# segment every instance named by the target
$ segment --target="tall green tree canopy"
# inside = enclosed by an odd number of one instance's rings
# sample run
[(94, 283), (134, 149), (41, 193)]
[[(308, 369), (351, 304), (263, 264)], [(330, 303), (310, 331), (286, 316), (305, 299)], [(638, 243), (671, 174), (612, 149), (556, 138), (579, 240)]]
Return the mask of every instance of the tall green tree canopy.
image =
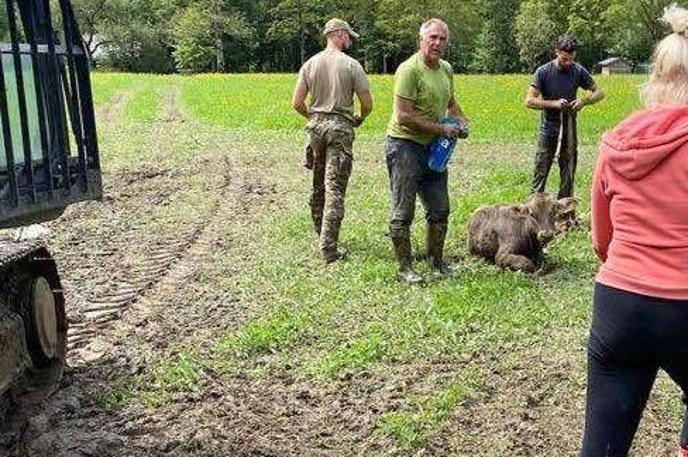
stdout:
[(547, 0), (526, 0), (521, 5), (515, 21), (515, 38), (521, 60), (527, 64), (529, 70), (533, 71), (536, 67), (545, 62), (551, 57), (552, 46), (563, 27), (557, 24), (550, 14), (547, 5)]
[[(348, 20), (362, 35), (351, 53), (364, 64), (368, 72), (393, 72), (397, 65), (417, 50), (419, 26), (428, 18), (438, 17), (446, 21), (450, 29), (450, 43), (445, 57), (458, 72), (503, 73), (529, 71), (550, 57), (557, 37), (564, 33), (572, 33), (580, 39), (579, 61), (589, 69), (611, 52), (627, 57), (634, 62), (647, 61), (656, 42), (667, 33), (666, 27), (658, 21), (664, 7), (674, 0), (460, 0), (339, 0), (72, 0), (90, 53), (102, 47), (98, 63), (124, 70), (149, 71), (295, 71), (304, 61), (322, 48), (324, 41), (321, 31), (325, 22), (333, 16)], [(0, 16), (0, 33), (4, 20)]]
[(523, 66), (516, 45), (514, 18), (517, 16), (521, 0), (479, 0), (478, 6), (480, 14), (483, 20), (481, 29), (476, 39), (473, 58), (469, 68), (477, 72), (494, 73), (508, 73), (522, 70)]

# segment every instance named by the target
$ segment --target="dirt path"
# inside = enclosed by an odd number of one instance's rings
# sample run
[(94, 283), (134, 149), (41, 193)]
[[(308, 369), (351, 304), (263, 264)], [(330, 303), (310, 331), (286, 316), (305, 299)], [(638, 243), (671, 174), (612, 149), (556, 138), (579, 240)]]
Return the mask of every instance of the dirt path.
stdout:
[(118, 120), (130, 99), (131, 95), (129, 92), (122, 92), (116, 94), (110, 102), (106, 104), (101, 108), (96, 110), (96, 116), (100, 126), (100, 124), (106, 125)]

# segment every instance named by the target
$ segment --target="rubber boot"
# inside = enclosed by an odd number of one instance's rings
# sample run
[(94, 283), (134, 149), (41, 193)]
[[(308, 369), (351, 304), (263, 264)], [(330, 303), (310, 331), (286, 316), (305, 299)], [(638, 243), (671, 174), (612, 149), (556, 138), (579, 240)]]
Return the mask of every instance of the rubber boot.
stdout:
[(446, 276), (452, 274), (454, 270), (449, 264), (444, 261), (443, 254), (444, 245), (447, 229), (447, 223), (428, 223), (427, 226), (426, 243), (427, 261), (431, 269), (443, 276)]
[(333, 251), (322, 251), (322, 255), (323, 261), (327, 264), (333, 263), (333, 262), (341, 260), (346, 260), (348, 256), (347, 250), (342, 248), (338, 248)]
[(410, 284), (419, 284), (423, 282), (423, 278), (412, 268), (412, 256), (410, 238), (410, 230), (406, 228), (402, 231), (398, 231), (392, 234), (392, 239), (396, 255), (399, 261), (400, 267), (397, 277), (401, 281)]

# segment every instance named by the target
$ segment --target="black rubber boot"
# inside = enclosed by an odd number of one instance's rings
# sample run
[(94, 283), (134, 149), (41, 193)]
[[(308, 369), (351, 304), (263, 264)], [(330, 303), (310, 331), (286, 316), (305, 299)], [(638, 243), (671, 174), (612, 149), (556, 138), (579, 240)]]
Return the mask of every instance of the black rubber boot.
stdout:
[(447, 231), (447, 223), (428, 223), (427, 226), (426, 243), (427, 261), (430, 267), (436, 272), (444, 276), (452, 274), (454, 270), (443, 258), (443, 252), (445, 239)]
[(412, 268), (412, 258), (410, 238), (410, 230), (407, 228), (402, 231), (398, 231), (391, 235), (396, 255), (399, 261), (400, 267), (397, 277), (401, 281), (410, 284), (420, 284), (423, 282), (423, 278)]
[(338, 248), (334, 251), (322, 251), (322, 257), (325, 263), (329, 264), (335, 262), (335, 261), (346, 260), (348, 256), (347, 250), (342, 248)]

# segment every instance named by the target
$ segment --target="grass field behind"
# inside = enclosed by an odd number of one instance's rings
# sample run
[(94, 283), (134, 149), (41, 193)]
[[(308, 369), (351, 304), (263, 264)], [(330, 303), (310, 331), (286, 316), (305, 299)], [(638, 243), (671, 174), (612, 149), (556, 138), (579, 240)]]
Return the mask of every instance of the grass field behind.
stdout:
[[(379, 414), (374, 432), (387, 444), (381, 455), (408, 455), (441, 438), (451, 445), (458, 417), (475, 411), (475, 402), (506, 383), (515, 411), (534, 410), (522, 400), (556, 378), (556, 387), (546, 391), (546, 409), (540, 410), (540, 434), (527, 437), (534, 443), (544, 439), (550, 445), (544, 453), (512, 455), (571, 455), (581, 430), (586, 332), (594, 277), (598, 266), (589, 244), (589, 191), (599, 135), (639, 106), (637, 92), (643, 76), (597, 77), (598, 83), (608, 95), (604, 101), (583, 111), (579, 123), (581, 142), (576, 188), (582, 225), (551, 243), (548, 256), (551, 272), (531, 275), (504, 271), (468, 255), (465, 247), (467, 219), (481, 205), (522, 200), (528, 195), (538, 114), (522, 105), (529, 76), (456, 76), (457, 97), (472, 124), (471, 140), (460, 143), (450, 170), (451, 219), (446, 253), (459, 268), (455, 277), (410, 288), (395, 280), (396, 263), (387, 234), (389, 204), (382, 142), (391, 110), (392, 76), (371, 76), (375, 108), (355, 144), (355, 160), (340, 242), (350, 250), (350, 260), (325, 267), (317, 259), (307, 203), (310, 176), (298, 165), (304, 143), (302, 119), (288, 107), (295, 75), (235, 75), (153, 76), (96, 73), (93, 78), (96, 102), (101, 110), (123, 93), (128, 95), (117, 122), (128, 125), (126, 138), (115, 135), (112, 125), (101, 125), (101, 148), (106, 168), (146, 161), (135, 152), (158, 141), (149, 133), (160, 120), (167, 94), (178, 93), (184, 113), (205, 130), (226, 135), (228, 153), (248, 162), (273, 164), (261, 173), (279, 189), (279, 210), (270, 214), (250, 234), (258, 245), (245, 269), (232, 269), (235, 258), (216, 258), (215, 286), (226, 290), (261, 310), (253, 319), (220, 335), (209, 345), (183, 348), (184, 359), (171, 358), (150, 384), (137, 378), (109, 398), (116, 405), (152, 397), (167, 372), (182, 390), (198, 383), (204, 370), (265, 380), (286, 371), (315, 384), (329, 385), (372, 372), (384, 378), (414, 367), (449, 361), (449, 373), (433, 373), (418, 386), (402, 390), (401, 406)], [(485, 440), (489, 447), (480, 452), (461, 442), (454, 443), (458, 455), (503, 455), (509, 448)], [(423, 212), (419, 205), (414, 226), (414, 249), (421, 255), (424, 241)], [(676, 400), (654, 417), (659, 421), (677, 416)], [(485, 435), (508, 433), (508, 424), (485, 424)], [(526, 373), (520, 381), (508, 374), (515, 364)], [(184, 151), (169, 151), (178, 160), (194, 159)], [(640, 438), (640, 449), (663, 449)], [(550, 189), (556, 189), (556, 163), (550, 181)], [(557, 439), (565, 423), (570, 429), (565, 438)], [(361, 455), (355, 446), (340, 455)]]
[[(207, 74), (203, 75), (173, 77), (175, 84), (182, 87), (182, 100), (189, 113), (199, 120), (224, 128), (256, 131), (289, 132), (302, 130), (303, 120), (290, 108), (290, 98), (297, 76), (289, 74), (254, 74), (248, 75), (224, 74)], [(455, 75), (456, 98), (471, 121), (472, 141), (487, 142), (532, 142), (541, 113), (525, 108), (523, 102), (531, 77), (527, 75)], [(641, 107), (637, 89), (647, 80), (645, 75), (617, 75), (610, 77), (598, 75), (595, 80), (608, 96), (603, 102), (586, 108), (578, 123), (582, 142), (595, 143), (603, 133), (630, 112)], [(366, 135), (380, 135), (384, 133), (392, 111), (393, 77), (389, 75), (371, 75), (370, 79), (375, 109), (359, 133)], [(110, 73), (97, 73), (94, 79), (94, 97), (96, 104), (104, 104), (124, 88), (151, 79), (161, 81), (169, 77)]]
[[(183, 100), (191, 112), (200, 119), (227, 128), (242, 128), (268, 130), (294, 130), (302, 127), (301, 119), (294, 115), (289, 105), (291, 93), (296, 79), (294, 75), (274, 74), (258, 74), (248, 78), (241, 75), (208, 75), (191, 77), (185, 82)], [(526, 109), (523, 103), (531, 77), (527, 75), (480, 76), (475, 75), (456, 75), (455, 80), (456, 98), (471, 121), (472, 134), (475, 141), (531, 141), (539, 118), (539, 112)], [(594, 142), (603, 131), (621, 119), (626, 114), (639, 106), (638, 87), (645, 80), (645, 76), (616, 76), (612, 78), (597, 76), (597, 82), (609, 95), (603, 104), (587, 108), (580, 121), (582, 141)], [(392, 108), (393, 77), (375, 75), (370, 77), (375, 110), (361, 130), (362, 134), (375, 134), (383, 132), (389, 120)]]

